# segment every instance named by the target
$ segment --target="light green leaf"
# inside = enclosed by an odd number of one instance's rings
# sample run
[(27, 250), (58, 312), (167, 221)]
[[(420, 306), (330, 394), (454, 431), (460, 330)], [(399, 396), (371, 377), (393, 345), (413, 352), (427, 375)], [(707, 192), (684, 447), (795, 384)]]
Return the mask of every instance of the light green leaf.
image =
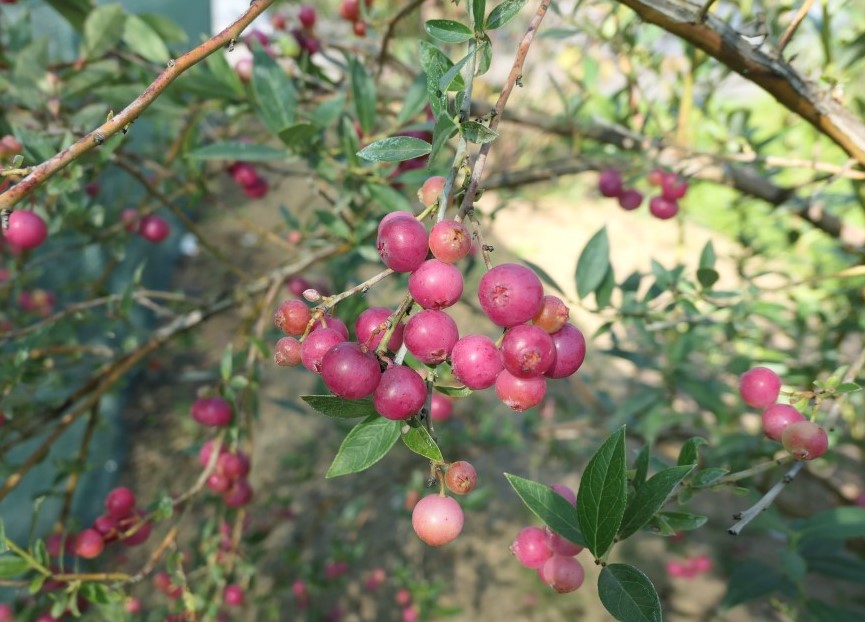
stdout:
[(442, 462), (444, 461), (440, 448), (431, 436), (425, 426), (419, 423), (415, 417), (411, 422), (407, 422), (409, 426), (408, 431), (401, 436), (404, 443), (410, 450), (435, 462)]
[(136, 15), (129, 15), (126, 19), (123, 34), (123, 41), (131, 51), (148, 60), (157, 63), (166, 63), (171, 55), (160, 35), (143, 19)]
[(488, 143), (493, 141), (498, 137), (497, 133), (486, 126), (480, 123), (473, 121), (466, 121), (460, 125), (462, 134), (467, 141), (471, 143), (482, 144)]
[(527, 0), (506, 0), (491, 10), (486, 22), (486, 29), (491, 30), (499, 28), (505, 25), (515, 17), (527, 2)]
[(407, 160), (429, 154), (431, 150), (431, 144), (419, 138), (407, 136), (397, 136), (378, 140), (368, 145), (356, 154), (360, 157), (373, 162), (394, 162)]
[(0, 556), (0, 579), (6, 579), (18, 577), (26, 573), (29, 568), (28, 562), (22, 558), (6, 554)]
[(124, 33), (124, 24), (126, 17), (120, 4), (115, 3), (100, 6), (91, 12), (84, 24), (84, 35), (82, 49), (82, 56), (87, 59), (95, 59), (100, 57), (117, 45)]
[(433, 19), (426, 21), (424, 27), (427, 33), (432, 37), (440, 41), (447, 43), (460, 43), (470, 40), (474, 35), (473, 31), (462, 23), (450, 20)]

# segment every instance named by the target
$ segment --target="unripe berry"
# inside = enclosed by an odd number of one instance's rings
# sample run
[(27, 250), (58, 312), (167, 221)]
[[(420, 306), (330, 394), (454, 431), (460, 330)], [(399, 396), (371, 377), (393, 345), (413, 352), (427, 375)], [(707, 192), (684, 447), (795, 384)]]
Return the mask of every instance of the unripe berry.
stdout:
[(744, 401), (750, 406), (758, 408), (764, 408), (774, 403), (779, 396), (781, 385), (781, 379), (776, 373), (766, 367), (755, 367), (742, 374), (739, 380), (739, 392)]
[[(253, 73), (253, 62), (252, 58), (240, 58), (234, 65), (234, 70), (238, 78), (244, 83), (248, 83), (251, 81)], [(254, 182), (250, 181), (247, 183), (242, 183), (238, 181), (237, 183), (244, 187), (249, 185)], [(258, 178), (257, 174), (253, 171), (256, 180)]]
[(302, 335), (311, 319), (311, 312), (307, 304), (300, 300), (294, 299), (282, 301), (274, 315), (274, 326), (286, 334), (295, 336)]
[(667, 173), (662, 169), (658, 168), (654, 168), (647, 174), (646, 179), (649, 184), (653, 186), (660, 186), (664, 177)]
[(546, 534), (543, 529), (535, 526), (530, 526), (522, 529), (518, 534), (513, 542), (510, 546), (510, 551), (525, 568), (536, 569), (544, 565), (553, 554), (548, 545), (546, 539)]
[(45, 240), (47, 236), (47, 226), (44, 220), (34, 212), (21, 210), (15, 210), (9, 215), (8, 222), (8, 229), (3, 228), (3, 235), (8, 242), (20, 248), (27, 249), (35, 248), (41, 245)]
[(569, 319), (569, 309), (561, 299), (552, 295), (545, 295), (542, 300), (542, 305), (540, 309), (532, 319), (532, 323), (550, 334), (555, 333), (561, 329)]
[(568, 556), (572, 557), (578, 554), (582, 551), (583, 547), (571, 542), (548, 527), (545, 527), (546, 541), (547, 545), (554, 554)]
[(419, 538), (430, 546), (442, 546), (456, 539), (462, 531), (464, 520), (463, 512), (458, 502), (452, 498), (433, 493), (424, 497), (415, 506), (412, 513), (412, 525)]
[(556, 379), (568, 377), (577, 371), (585, 360), (586, 350), (586, 343), (583, 334), (572, 324), (566, 323), (560, 330), (551, 335), (555, 351), (553, 362), (544, 374), (547, 377)]
[(445, 177), (439, 176), (432, 176), (425, 180), (417, 195), (422, 205), (426, 206), (430, 206), (437, 203), (446, 182)]
[(170, 226), (168, 222), (156, 215), (150, 214), (141, 219), (138, 226), (138, 234), (146, 240), (152, 243), (158, 243), (166, 239), (170, 233)]
[(527, 378), (519, 378), (504, 370), (498, 376), (495, 384), (497, 397), (506, 405), (514, 410), (521, 412), (538, 405), (544, 398), (546, 390), (546, 379), (542, 376)]
[(549, 369), (555, 359), (555, 351), (552, 339), (548, 333), (536, 326), (528, 324), (523, 324), (508, 329), (505, 333), (501, 348), (502, 354), (502, 359), (505, 369), (515, 376), (522, 378), (529, 378), (541, 375)]
[(762, 414), (762, 423), (764, 432), (767, 437), (773, 440), (780, 442), (784, 428), (789, 424), (807, 420), (796, 408), (786, 404), (772, 404), (765, 408)]
[(483, 275), (478, 286), (478, 297), (481, 307), (492, 322), (500, 326), (509, 327), (527, 322), (535, 316), (543, 305), (543, 287), (539, 278), (530, 268), (516, 264), (501, 264), (494, 267)]
[(317, 17), (315, 8), (310, 5), (301, 5), (299, 13), (299, 20), (302, 26), (307, 29), (313, 28)]
[(86, 529), (77, 535), (75, 546), (75, 553), (80, 557), (87, 559), (93, 559), (97, 557), (103, 552), (105, 543), (100, 533), (94, 529)]
[(463, 279), (461, 271), (451, 264), (442, 262), (437, 259), (430, 259), (425, 261), (414, 271), (410, 275), (408, 281), (408, 290), (416, 302), (425, 309), (443, 309), (451, 306), (459, 300), (463, 291)]
[(227, 401), (220, 397), (212, 398), (200, 398), (195, 401), (191, 408), (191, 416), (200, 424), (213, 427), (224, 427), (229, 425), (233, 418), (233, 413), (230, 405)]
[(242, 607), (245, 603), (245, 594), (243, 588), (235, 584), (230, 584), (225, 587), (223, 594), (223, 602), (230, 607)]
[(807, 461), (819, 458), (828, 450), (828, 437), (824, 427), (808, 420), (791, 423), (784, 428), (781, 437), (781, 441), (784, 447), (796, 460)]
[(293, 367), (297, 366), (301, 364), (301, 357), (302, 345), (295, 337), (283, 337), (277, 341), (274, 353), (274, 360), (276, 364), (282, 367), (286, 366)]
[(446, 263), (455, 263), (467, 255), (471, 249), (472, 241), (471, 235), (464, 225), (454, 220), (442, 220), (433, 226), (429, 235), (429, 247), (435, 258)]
[(336, 330), (331, 328), (320, 328), (311, 332), (305, 339), (301, 345), (301, 360), (304, 366), (309, 370), (317, 374), (321, 374), (321, 368), (322, 360), (325, 355), (330, 349), (339, 344), (344, 342), (345, 338)]
[(679, 209), (678, 203), (674, 200), (668, 199), (662, 196), (655, 196), (650, 201), (649, 205), (650, 213), (657, 218), (664, 220), (672, 218), (678, 213)]
[(415, 219), (396, 217), (381, 225), (377, 241), (377, 247), (382, 260), (386, 266), (397, 272), (411, 272), (417, 269), (425, 260), (428, 252), (428, 236), (424, 225)]
[(576, 591), (582, 584), (585, 577), (583, 568), (575, 558), (561, 555), (553, 555), (538, 572), (541, 579), (558, 593), (566, 593)]
[(126, 487), (117, 487), (109, 492), (105, 501), (105, 507), (108, 515), (117, 519), (121, 519), (131, 515), (135, 507), (136, 500), (133, 491)]
[(616, 169), (606, 169), (600, 173), (598, 181), (598, 188), (602, 196), (610, 198), (618, 197), (623, 191), (621, 174)]
[(455, 377), (467, 387), (474, 390), (486, 389), (495, 383), (496, 378), (503, 369), (503, 364), (500, 350), (491, 339), (483, 335), (467, 335), (457, 341), (451, 352), (452, 370)]
[(223, 494), (223, 501), (225, 505), (231, 508), (237, 508), (242, 507), (251, 502), (253, 495), (253, 489), (244, 477), (233, 482), (231, 488)]
[(618, 196), (619, 205), (624, 209), (628, 211), (635, 210), (642, 204), (643, 198), (643, 194), (636, 190), (632, 189), (628, 189), (623, 191)]
[(445, 483), (449, 490), (455, 494), (464, 495), (469, 493), (474, 490), (477, 484), (477, 474), (475, 468), (468, 461), (458, 461), (449, 465), (445, 474)]
[(452, 417), (454, 409), (453, 403), (453, 399), (439, 393), (433, 393), (430, 406), (430, 417), (433, 422), (440, 422), (448, 420)]
[(457, 325), (452, 318), (442, 311), (434, 310), (424, 310), (412, 316), (407, 323), (404, 335), (404, 341), (407, 348), (417, 359), (426, 364), (437, 365), (447, 359), (459, 337)]
[[(372, 307), (362, 312), (355, 321), (355, 334), (358, 342), (364, 344), (371, 350), (375, 350), (380, 343), (386, 329), (385, 327), (373, 334), (379, 328), (386, 322), (393, 312), (385, 307)], [(405, 325), (401, 322), (395, 327), (387, 345), (387, 350), (391, 352), (397, 352), (402, 345)]]
[(353, 342), (344, 342), (331, 348), (324, 356), (321, 363), (321, 375), (326, 385), (335, 395), (348, 399), (357, 399), (365, 397), (373, 393), (380, 381), (382, 375), (378, 360), (375, 355), (363, 346)]
[(418, 413), (425, 403), (427, 391), (425, 383), (421, 377), (416, 371), (405, 365), (392, 365), (381, 374), (381, 379), (373, 394), (373, 404), (377, 412), (387, 419), (396, 420), (405, 420)]

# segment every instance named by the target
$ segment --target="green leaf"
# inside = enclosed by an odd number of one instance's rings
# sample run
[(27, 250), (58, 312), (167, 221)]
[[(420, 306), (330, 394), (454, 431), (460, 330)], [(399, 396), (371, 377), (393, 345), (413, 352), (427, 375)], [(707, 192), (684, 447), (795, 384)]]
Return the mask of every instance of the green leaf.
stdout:
[(526, 4), (527, 0), (505, 0), (491, 11), (486, 21), (486, 30), (493, 30), (502, 27), (512, 20)]
[(669, 528), (675, 533), (683, 531), (689, 531), (697, 529), (703, 526), (707, 521), (707, 516), (698, 515), (685, 512), (659, 512), (655, 517), (664, 521)]
[(720, 276), (716, 270), (709, 268), (699, 268), (696, 273), (697, 279), (701, 286), (706, 289), (709, 289), (719, 280)]
[(470, 40), (474, 35), (473, 31), (467, 26), (461, 23), (450, 20), (434, 19), (426, 21), (424, 27), (427, 33), (432, 37), (440, 41), (447, 43), (461, 43)]
[(861, 390), (861, 386), (853, 382), (846, 382), (842, 383), (835, 389), (837, 393), (849, 393), (856, 392)]
[(180, 26), (170, 19), (157, 14), (139, 14), (138, 17), (145, 21), (162, 39), (166, 43), (170, 44), (174, 43), (181, 44), (188, 42), (188, 36), (185, 30)]
[(318, 126), (308, 123), (297, 123), (279, 132), (278, 135), (285, 145), (291, 147), (304, 142), (308, 140), (317, 134), (319, 130)]
[(409, 423), (409, 429), (402, 437), (403, 442), (410, 450), (435, 462), (442, 462), (444, 461), (440, 448), (431, 436), (425, 426), (419, 423), (415, 417)]
[(811, 598), (807, 598), (805, 604), (808, 613), (807, 622), (835, 622), (861, 620), (865, 619), (865, 613), (861, 609), (855, 610), (839, 607), (837, 605)]
[(842, 551), (831, 551), (825, 552), (821, 548), (817, 551), (806, 551), (802, 555), (806, 562), (809, 572), (816, 573), (843, 580), (865, 584), (865, 561), (860, 560)]
[(586, 546), (596, 558), (600, 558), (607, 553), (613, 542), (623, 519), (627, 498), (627, 491), (624, 425), (607, 439), (595, 453), (583, 473), (577, 497), (577, 511), (580, 528), (587, 542)]
[(396, 120), (396, 124), (401, 126), (419, 114), (423, 109), (427, 102), (427, 84), (425, 75), (418, 75), (412, 83), (406, 94), (401, 108)]
[(841, 507), (822, 512), (811, 517), (799, 524), (800, 545), (805, 544), (812, 540), (821, 539), (845, 539), (861, 537), (865, 536), (865, 508), (859, 507)]
[(118, 599), (116, 593), (112, 592), (107, 586), (98, 583), (90, 582), (84, 582), (81, 587), (80, 592), (84, 598), (93, 603), (98, 604), (108, 604), (112, 602), (117, 602)]
[(474, 391), (466, 386), (457, 387), (441, 385), (435, 385), (435, 391), (441, 393), (449, 397), (458, 398), (462, 398), (471, 395)]
[(655, 588), (647, 576), (635, 567), (625, 564), (609, 564), (602, 569), (598, 579), (598, 592), (600, 600), (614, 618), (623, 622), (659, 622), (663, 620), (662, 611), (659, 597)]
[(157, 63), (166, 63), (171, 56), (170, 52), (159, 34), (143, 19), (136, 15), (129, 15), (126, 19), (122, 39), (132, 52), (150, 61)]
[(72, 27), (77, 31), (81, 31), (92, 7), (89, 0), (46, 0), (46, 3), (49, 5), (65, 19), (69, 22)]
[(783, 576), (770, 566), (756, 559), (750, 559), (735, 565), (727, 584), (727, 591), (721, 604), (722, 608), (727, 609), (765, 596), (781, 588), (785, 582)]
[(372, 134), (375, 118), (377, 97), (375, 83), (363, 66), (355, 57), (351, 63), (351, 84), (354, 107), (362, 130), (367, 135)]
[(467, 62), (477, 53), (478, 49), (477, 47), (472, 47), (468, 54), (446, 71), (439, 80), (438, 85), (440, 91), (444, 92), (448, 90), (457, 77), (460, 77), (460, 72)]
[(22, 558), (10, 555), (2, 555), (0, 558), (0, 578), (5, 579), (18, 577), (26, 573), (29, 568), (28, 562)]
[(610, 267), (609, 250), (609, 242), (605, 226), (590, 239), (579, 257), (576, 269), (576, 285), (578, 296), (582, 298), (595, 291), (603, 282)]
[(0, 554), (4, 553), (8, 550), (8, 546), (6, 538), (5, 527), (4, 521), (0, 517)]
[(694, 469), (694, 465), (686, 465), (668, 468), (658, 472), (647, 481), (644, 485), (637, 489), (636, 493), (626, 507), (623, 522), (619, 530), (618, 539), (623, 540), (632, 535), (649, 522), (654, 515), (667, 501), (675, 489), (688, 474)]
[(485, 144), (493, 141), (498, 137), (497, 133), (486, 126), (480, 123), (473, 121), (467, 121), (461, 124), (461, 131), (463, 136), (468, 142), (478, 144)]
[(640, 451), (634, 462), (634, 477), (632, 483), (635, 489), (639, 489), (645, 482), (647, 477), (650, 455), (650, 449), (648, 445), (645, 445)]
[(709, 444), (707, 440), (701, 437), (692, 437), (683, 445), (680, 451), (677, 462), (679, 466), (696, 464), (699, 460), (698, 446)]
[(431, 144), (417, 137), (403, 136), (395, 136), (375, 141), (359, 151), (357, 155), (367, 160), (375, 162), (395, 162), (407, 160), (429, 154), (431, 150)]
[(434, 162), (439, 153), (447, 142), (457, 131), (457, 126), (453, 119), (448, 114), (444, 112), (437, 117), (433, 132), (433, 138), (429, 161), (430, 163)]
[(228, 382), (231, 377), (233, 369), (233, 348), (230, 342), (225, 348), (221, 358), (220, 367), (220, 374), (223, 382)]
[(714, 269), (716, 257), (712, 241), (710, 239), (702, 249), (698, 266), (699, 268)]
[(709, 468), (703, 469), (696, 473), (692, 481), (692, 485), (696, 488), (709, 487), (728, 474), (730, 470), (716, 467)]
[(611, 265), (607, 271), (603, 280), (595, 291), (596, 302), (599, 309), (603, 309), (609, 306), (616, 286), (615, 275), (613, 266)]
[(369, 417), (354, 427), (344, 439), (331, 465), (326, 474), (326, 478), (332, 478), (365, 470), (385, 456), (399, 438), (401, 422), (386, 419), (377, 414)]
[(366, 417), (367, 418), (375, 416), (377, 413), (370, 399), (355, 400), (351, 400), (330, 395), (304, 395), (300, 398), (316, 411), (330, 417), (347, 419), (352, 418)]
[(265, 125), (273, 134), (277, 134), (295, 123), (295, 114), (297, 106), (297, 95), (293, 84), (284, 71), (264, 50), (260, 44), (256, 43), (254, 49), (252, 84), (258, 106), (258, 113)]
[(216, 143), (197, 149), (186, 154), (187, 158), (209, 160), (214, 159), (239, 160), (250, 162), (273, 161), (284, 160), (289, 156), (285, 150), (264, 145), (236, 142)]
[(486, 8), (486, 0), (472, 0), (472, 13), (475, 32), (479, 33), (483, 31), (483, 27)]
[(564, 296), (566, 296), (565, 292), (545, 270), (538, 265), (525, 259), (521, 259), (520, 261), (532, 269), (542, 281)]
[(505, 476), (517, 494), (530, 511), (534, 514), (554, 531), (568, 540), (581, 546), (586, 546), (585, 538), (578, 528), (578, 514), (576, 508), (550, 487), (540, 483), (506, 473)]
[(91, 12), (84, 23), (84, 33), (82, 49), (82, 56), (87, 59), (95, 59), (100, 57), (116, 46), (124, 33), (124, 24), (126, 17), (120, 4), (116, 3), (100, 6)]

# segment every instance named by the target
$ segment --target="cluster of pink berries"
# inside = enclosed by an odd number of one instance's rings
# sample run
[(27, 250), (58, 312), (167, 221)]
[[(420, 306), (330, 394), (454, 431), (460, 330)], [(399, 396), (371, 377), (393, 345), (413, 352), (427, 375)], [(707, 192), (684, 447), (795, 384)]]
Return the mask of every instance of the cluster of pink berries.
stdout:
[(785, 449), (797, 460), (813, 460), (823, 455), (828, 449), (828, 437), (824, 428), (817, 423), (807, 420), (805, 416), (791, 405), (776, 403), (781, 389), (781, 379), (776, 373), (766, 367), (755, 367), (742, 374), (739, 381), (739, 392), (745, 402), (750, 406), (763, 409), (762, 422), (764, 433), (770, 439), (781, 442)]
[[(687, 194), (688, 185), (686, 180), (682, 179), (675, 173), (654, 168), (647, 176), (647, 180), (650, 185), (660, 187), (660, 194), (651, 198), (649, 202), (650, 213), (657, 218), (664, 220), (674, 217), (679, 211), (678, 201)], [(614, 169), (605, 169), (599, 176), (598, 187), (601, 194), (609, 198), (616, 198), (622, 208), (629, 211), (637, 209), (642, 203), (644, 198), (642, 193), (635, 189), (624, 187), (621, 173)]]
[[(581, 586), (584, 580), (584, 570), (576, 557), (583, 549), (547, 527), (527, 526), (520, 531), (510, 547), (510, 551), (524, 567), (535, 570), (542, 581), (559, 593), (573, 592)], [(568, 486), (561, 484), (552, 484), (551, 488), (570, 503), (576, 507), (576, 495)]]
[[(360, 0), (343, 0), (340, 6), (339, 11), (340, 17), (352, 24), (354, 34), (359, 37), (365, 36), (367, 27), (366, 22), (362, 19), (360, 5)], [(374, 0), (363, 0), (368, 11), (372, 6)]]
[(130, 233), (135, 233), (147, 241), (155, 244), (163, 241), (171, 234), (171, 229), (170, 225), (166, 220), (155, 214), (148, 214), (141, 217), (136, 209), (132, 208), (126, 208), (121, 213), (120, 220), (125, 230)]
[(666, 562), (666, 570), (669, 576), (675, 578), (680, 578), (691, 579), (703, 574), (710, 572), (712, 568), (712, 560), (706, 555), (699, 555), (692, 558), (685, 558), (680, 561), (674, 560)]
[(74, 553), (82, 558), (93, 559), (102, 554), (106, 544), (119, 541), (128, 546), (140, 545), (148, 539), (152, 531), (152, 523), (146, 520), (146, 513), (141, 509), (136, 509), (136, 499), (133, 491), (125, 487), (118, 487), (109, 492), (105, 501), (105, 513), (96, 519), (91, 527), (80, 532), (74, 541)]
[(227, 169), (233, 180), (240, 186), (247, 197), (251, 199), (256, 199), (266, 196), (269, 190), (269, 185), (266, 179), (258, 174), (256, 170), (251, 164), (244, 162), (236, 162)]

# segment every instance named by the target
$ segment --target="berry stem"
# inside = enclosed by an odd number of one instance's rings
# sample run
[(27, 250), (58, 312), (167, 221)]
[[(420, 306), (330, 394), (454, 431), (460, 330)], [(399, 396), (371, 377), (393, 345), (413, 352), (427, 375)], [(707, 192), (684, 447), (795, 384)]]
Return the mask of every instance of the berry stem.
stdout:
[(742, 471), (731, 473), (721, 478), (712, 484), (713, 487), (729, 484), (752, 477), (763, 472), (770, 470), (788, 463), (793, 460), (792, 456), (788, 455), (778, 459), (760, 463)]
[(49, 569), (44, 566), (34, 557), (27, 551), (20, 547), (7, 537), (5, 540), (6, 547), (15, 554), (26, 561), (33, 570), (46, 577), (50, 577), (52, 573)]

